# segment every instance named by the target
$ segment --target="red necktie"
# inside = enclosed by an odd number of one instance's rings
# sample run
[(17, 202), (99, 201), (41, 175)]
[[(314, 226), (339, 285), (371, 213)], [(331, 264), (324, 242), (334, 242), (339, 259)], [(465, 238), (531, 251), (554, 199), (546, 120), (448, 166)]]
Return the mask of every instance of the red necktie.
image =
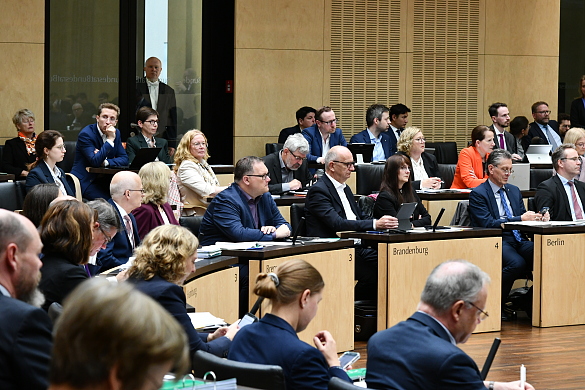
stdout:
[(581, 208), (579, 205), (577, 198), (576, 192), (574, 186), (574, 182), (572, 181), (568, 181), (568, 185), (570, 186), (572, 198), (573, 205), (575, 213), (576, 219), (579, 220), (583, 219), (583, 216)]

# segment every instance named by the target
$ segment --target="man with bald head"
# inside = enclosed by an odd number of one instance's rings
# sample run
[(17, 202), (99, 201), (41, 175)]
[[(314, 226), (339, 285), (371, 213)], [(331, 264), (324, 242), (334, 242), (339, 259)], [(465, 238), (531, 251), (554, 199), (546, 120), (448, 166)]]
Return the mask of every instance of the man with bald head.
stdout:
[(176, 147), (177, 125), (177, 111), (175, 93), (173, 88), (158, 79), (162, 70), (162, 63), (157, 57), (151, 57), (146, 60), (144, 68), (145, 77), (138, 82), (136, 87), (139, 94), (142, 95), (142, 100), (138, 103), (137, 109), (144, 106), (154, 108), (158, 113), (159, 124), (158, 128), (162, 137), (168, 141), (169, 151), (169, 155), (173, 155)]
[(105, 238), (109, 241), (105, 248), (97, 253), (97, 263), (100, 267), (101, 272), (126, 263), (133, 254), (134, 249), (140, 244), (140, 240), (135, 218), (131, 213), (134, 209), (140, 207), (144, 191), (140, 177), (136, 173), (129, 171), (121, 171), (114, 175), (110, 184), (110, 191), (111, 197), (108, 201), (114, 208), (118, 214), (120, 230), (111, 240)]
[(6, 390), (27, 389), (46, 389), (48, 385), (48, 370), (52, 345), (51, 324), (47, 314), (39, 307), (45, 299), (37, 289), (40, 278), (40, 270), (42, 263), (38, 257), (43, 246), (35, 226), (27, 218), (0, 208), (0, 389)]

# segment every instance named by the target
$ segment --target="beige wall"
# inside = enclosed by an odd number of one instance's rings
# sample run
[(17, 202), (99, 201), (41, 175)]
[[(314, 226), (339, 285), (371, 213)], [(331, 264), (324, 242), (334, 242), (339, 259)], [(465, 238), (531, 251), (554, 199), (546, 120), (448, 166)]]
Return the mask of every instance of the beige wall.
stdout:
[(16, 130), (12, 122), (13, 115), (21, 108), (28, 108), (36, 115), (36, 127), (42, 130), (44, 123), (43, 119), (44, 67), (44, 39), (45, 29), (44, 22), (45, 0), (4, 0), (0, 14), (0, 53), (2, 53), (3, 73), (4, 77), (0, 86), (0, 143), (3, 144), (5, 140), (16, 136)]

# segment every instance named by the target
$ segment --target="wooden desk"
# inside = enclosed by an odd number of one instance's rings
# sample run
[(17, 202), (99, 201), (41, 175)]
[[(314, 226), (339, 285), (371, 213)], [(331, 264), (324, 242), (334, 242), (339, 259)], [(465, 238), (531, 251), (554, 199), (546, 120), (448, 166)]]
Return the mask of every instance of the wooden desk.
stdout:
[[(338, 352), (354, 349), (354, 252), (352, 240), (340, 240), (330, 243), (312, 243), (308, 242), (304, 245), (267, 247), (261, 250), (223, 250), (223, 255), (238, 256), (240, 263), (245, 262), (249, 263), (249, 281), (250, 285), (249, 300), (249, 308), (257, 299), (252, 290), (257, 276), (260, 272), (274, 272), (280, 264), (287, 260), (294, 259), (302, 259), (313, 265), (321, 274), (325, 282), (325, 287), (323, 291), (323, 299), (320, 304), (316, 317), (312, 320), (307, 329), (299, 334), (300, 339), (312, 345), (314, 335), (319, 331), (324, 329), (331, 332), (336, 341)], [(257, 316), (261, 316), (269, 311), (269, 301), (265, 300)]]
[(233, 175), (235, 167), (232, 165), (210, 165), (212, 169), (216, 175), (221, 187), (222, 186), (229, 186), (234, 180), (234, 175)]
[(585, 226), (571, 226), (555, 227), (535, 226), (529, 227), (510, 224), (505, 224), (503, 229), (510, 230), (518, 229), (523, 232), (534, 234), (533, 304), (532, 326), (545, 327), (585, 324), (585, 313), (582, 309), (585, 292)]
[(11, 174), (3, 173), (5, 174), (0, 174), (0, 182), (3, 182), (14, 181), (15, 177), (15, 175)]
[(465, 259), (478, 266), (491, 277), (491, 283), (488, 290), (488, 300), (486, 308), (490, 316), (477, 327), (475, 332), (499, 331), (501, 324), (501, 275), (502, 271), (501, 258), (501, 230), (473, 228), (461, 231), (449, 232), (398, 234), (374, 234), (351, 232), (341, 234), (343, 238), (361, 238), (363, 243), (378, 244), (378, 311), (377, 316), (378, 330), (383, 330), (409, 318), (416, 309), (428, 275), (441, 262), (453, 259)]

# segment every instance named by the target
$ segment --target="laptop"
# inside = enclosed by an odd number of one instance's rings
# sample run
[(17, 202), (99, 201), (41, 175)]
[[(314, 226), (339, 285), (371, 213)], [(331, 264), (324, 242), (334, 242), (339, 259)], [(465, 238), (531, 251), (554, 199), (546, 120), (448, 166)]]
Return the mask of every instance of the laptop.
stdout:
[(526, 163), (515, 163), (511, 166), (514, 172), (510, 175), (508, 179), (508, 183), (512, 184), (518, 187), (522, 191), (530, 189), (530, 164)]
[(530, 164), (551, 164), (552, 160), (550, 155), (551, 149), (551, 145), (547, 144), (546, 145), (532, 144), (527, 148), (526, 155)]
[(153, 148), (139, 148), (129, 168), (132, 170), (138, 170), (144, 165), (150, 162), (154, 162), (162, 148), (160, 147)]
[(366, 143), (351, 143), (347, 145), (348, 149), (352, 152), (354, 159), (357, 163), (371, 163), (372, 161), (373, 152), (375, 145)]

